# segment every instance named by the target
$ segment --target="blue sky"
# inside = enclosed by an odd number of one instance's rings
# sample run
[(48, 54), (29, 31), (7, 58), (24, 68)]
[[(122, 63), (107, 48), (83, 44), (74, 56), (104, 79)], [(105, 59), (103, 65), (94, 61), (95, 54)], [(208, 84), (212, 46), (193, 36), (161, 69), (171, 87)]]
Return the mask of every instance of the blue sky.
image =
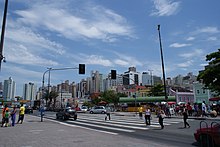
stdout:
[[(161, 33), (166, 77), (173, 77), (179, 74), (185, 75), (189, 72), (193, 72), (196, 76), (199, 70), (202, 70), (207, 63), (204, 58), (209, 53), (217, 51), (220, 45), (220, 22), (219, 18), (220, 10), (220, 0), (207, 1), (203, 0), (111, 0), (44, 0), (9, 0), (8, 12), (3, 54), (6, 58), (7, 62), (2, 64), (0, 76), (0, 81), (7, 79), (11, 76), (17, 84), (17, 95), (22, 95), (22, 84), (30, 82), (34, 82), (41, 87), (43, 73), (50, 67), (54, 68), (77, 67), (80, 62), (86, 64), (86, 75), (79, 75), (77, 70), (51, 71), (51, 83), (55, 85), (65, 80), (75, 81), (77, 82), (90, 75), (91, 70), (97, 70), (104, 74), (109, 73), (111, 69), (116, 69), (118, 73), (122, 73), (128, 70), (128, 67), (135, 66), (139, 72), (153, 70), (153, 75), (162, 76), (160, 52), (157, 25), (161, 24)], [(0, 3), (1, 26), (4, 6), (4, 1), (2, 0)]]

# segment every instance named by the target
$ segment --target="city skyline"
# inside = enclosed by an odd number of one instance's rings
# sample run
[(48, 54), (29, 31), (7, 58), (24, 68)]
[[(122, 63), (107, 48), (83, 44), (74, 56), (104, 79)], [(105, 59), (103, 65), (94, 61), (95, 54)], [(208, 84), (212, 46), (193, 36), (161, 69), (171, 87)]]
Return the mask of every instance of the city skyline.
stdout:
[[(16, 81), (17, 91), (22, 88), (24, 83), (32, 82), (37, 84), (37, 88), (41, 86), (43, 73), (49, 68), (78, 67), (78, 64), (86, 64), (86, 75), (79, 75), (77, 70), (51, 71), (51, 84), (55, 85), (67, 79), (71, 81), (79, 82), (82, 79), (90, 76), (90, 71), (94, 70), (104, 74), (110, 73), (111, 69), (115, 69), (119, 73), (126, 71), (128, 67), (135, 66), (140, 73), (151, 70), (154, 75), (162, 77), (162, 72), (159, 45), (157, 25), (161, 24), (161, 33), (164, 57), (165, 69), (166, 78), (177, 76), (178, 74), (185, 75), (190, 71), (197, 75), (198, 71), (202, 70), (207, 63), (205, 60), (205, 55), (218, 50), (220, 44), (219, 40), (220, 34), (218, 16), (220, 2), (216, 0), (211, 2), (196, 0), (192, 1), (188, 0), (184, 1), (176, 0), (159, 0), (121, 1), (114, 0), (101, 2), (97, 0), (91, 1), (87, 0), (83, 1), (71, 0), (73, 1), (62, 0), (54, 1), (32, 0), (22, 1), (15, 0), (9, 1), (4, 44), (3, 54), (7, 62), (2, 64), (0, 79), (2, 81), (11, 77)], [(4, 1), (0, 1), (1, 26), (4, 6)]]
[[(116, 85), (120, 86), (121, 84), (125, 85), (127, 84), (132, 85), (134, 84), (134, 81), (139, 82), (136, 84), (141, 85), (148, 85), (148, 86), (152, 85), (156, 85), (159, 83), (164, 84), (162, 83), (163, 79), (163, 78), (156, 75), (151, 75), (151, 71), (146, 71), (142, 73), (141, 74), (138, 70), (137, 72), (135, 67), (129, 67), (128, 70), (122, 73), (117, 73), (117, 77), (115, 82), (113, 82), (111, 86), (116, 86)], [(100, 77), (97, 79), (102, 78), (99, 80), (102, 80), (103, 84), (105, 83), (107, 87), (104, 87), (108, 89), (110, 85), (107, 84), (105, 80), (109, 80), (111, 79), (109, 73), (101, 73), (98, 71), (91, 71), (91, 75), (88, 77), (81, 79), (79, 82), (73, 81), (66, 79), (56, 84), (52, 84), (50, 80), (50, 87), (55, 87), (66, 83), (67, 82), (74, 85), (83, 84), (80, 82), (86, 81), (89, 83), (88, 79), (89, 80), (90, 80), (97, 76), (97, 73)], [(41, 92), (41, 87), (42, 85), (37, 86), (36, 83), (29, 82), (23, 83), (22, 82), (22, 87), (18, 87), (16, 81), (13, 81), (16, 83), (14, 92), (14, 96), (17, 96), (22, 97), (25, 99), (30, 99), (25, 95), (30, 94), (25, 91), (29, 91), (31, 85), (35, 85), (31, 89), (35, 91), (36, 93)], [(192, 75), (194, 74), (190, 72), (185, 75), (181, 75), (179, 74), (173, 77), (167, 77), (165, 82), (169, 85), (175, 85), (175, 83), (180, 86), (186, 84), (182, 82), (184, 77), (188, 78), (187, 79), (195, 80), (196, 75)], [(2, 85), (2, 89), (4, 92), (4, 81), (8, 81), (8, 79), (14, 79), (12, 78), (14, 77), (9, 77), (9, 78), (2, 81), (0, 81), (0, 84)], [(48, 77), (49, 76), (45, 77), (44, 85), (47, 90), (48, 86)], [(125, 83), (123, 84), (123, 80), (122, 80), (125, 75), (125, 78), (128, 73), (130, 77), (131, 76), (128, 81), (124, 81)], [(95, 87), (97, 88), (101, 91), (103, 91), (103, 87), (100, 84), (99, 87)], [(138, 80), (137, 78), (136, 80), (134, 75), (138, 75)], [(28, 86), (29, 88), (26, 87)]]

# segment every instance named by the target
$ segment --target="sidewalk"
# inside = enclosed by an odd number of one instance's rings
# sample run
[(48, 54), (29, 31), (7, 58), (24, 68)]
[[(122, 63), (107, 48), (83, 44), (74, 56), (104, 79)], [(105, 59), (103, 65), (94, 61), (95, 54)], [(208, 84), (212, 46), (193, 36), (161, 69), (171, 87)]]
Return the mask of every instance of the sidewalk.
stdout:
[(40, 117), (29, 115), (25, 115), (25, 118), (23, 124), (17, 124), (13, 127), (0, 127), (0, 147), (99, 147), (103, 146), (108, 147), (123, 147), (125, 146), (130, 147), (137, 146), (142, 147), (146, 147), (146, 143), (150, 146), (158, 147), (163, 146), (162, 144), (153, 142), (149, 140), (143, 140), (125, 136), (118, 135), (113, 133), (106, 133), (105, 131), (97, 130), (90, 128), (85, 128), (81, 126), (70, 125), (70, 124), (52, 120), (44, 118), (42, 123), (40, 121)]

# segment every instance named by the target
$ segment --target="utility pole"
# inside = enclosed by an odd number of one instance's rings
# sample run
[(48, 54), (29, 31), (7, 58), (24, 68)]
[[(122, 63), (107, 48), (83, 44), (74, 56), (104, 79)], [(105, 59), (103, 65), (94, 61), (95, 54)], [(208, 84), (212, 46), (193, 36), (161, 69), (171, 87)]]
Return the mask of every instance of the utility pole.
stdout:
[(161, 40), (160, 29), (160, 25), (158, 25), (158, 29), (159, 37), (160, 47), (161, 59), (162, 65), (163, 79), (164, 87), (165, 97), (165, 101), (168, 99), (166, 89), (166, 81), (165, 76), (164, 63), (163, 56), (162, 45)]
[(6, 20), (7, 14), (8, 4), (8, 0), (5, 0), (5, 4), (3, 17), (2, 28), (1, 36), (0, 49), (0, 69), (1, 71), (1, 67), (2, 59), (5, 63), (4, 57), (5, 58), (3, 55), (3, 48), (4, 38), (5, 30)]

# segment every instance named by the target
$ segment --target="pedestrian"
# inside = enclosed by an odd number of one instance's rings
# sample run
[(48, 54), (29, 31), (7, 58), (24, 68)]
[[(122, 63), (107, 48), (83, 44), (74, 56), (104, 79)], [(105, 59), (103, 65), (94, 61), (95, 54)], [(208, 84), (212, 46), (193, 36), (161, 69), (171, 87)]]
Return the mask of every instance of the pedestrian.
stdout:
[(159, 124), (161, 125), (161, 129), (163, 129), (164, 128), (163, 121), (165, 117), (165, 114), (163, 110), (161, 110), (159, 116)]
[(143, 109), (141, 105), (138, 109), (139, 113), (139, 118), (142, 119), (143, 119), (142, 112), (143, 114)]
[(15, 106), (14, 105), (13, 109), (10, 114), (11, 116), (11, 125), (14, 126), (15, 125), (16, 115), (16, 111), (17, 111)]
[(151, 113), (150, 109), (146, 109), (145, 114), (145, 121), (146, 125), (150, 125), (151, 123), (150, 124)]
[(5, 127), (8, 127), (9, 125), (9, 110), (6, 110), (5, 113)]
[(205, 102), (206, 101), (203, 101), (202, 106), (202, 117), (206, 116), (207, 117), (208, 117), (207, 112), (207, 108)]
[(108, 117), (109, 121), (111, 119), (110, 112), (111, 111), (110, 108), (107, 108), (106, 110), (105, 121), (106, 121)]
[(24, 119), (25, 109), (25, 107), (23, 105), (22, 103), (19, 111), (19, 117), (17, 123), (17, 124), (21, 121), (20, 125), (21, 124), (22, 124)]
[(2, 111), (2, 123), (1, 127), (3, 127), (5, 123), (5, 114), (7, 110), (9, 110), (7, 105), (6, 103)]
[(189, 129), (190, 127), (190, 126), (188, 122), (187, 123), (188, 116), (187, 112), (184, 108), (183, 114), (184, 126), (185, 129), (187, 125), (188, 127)]

